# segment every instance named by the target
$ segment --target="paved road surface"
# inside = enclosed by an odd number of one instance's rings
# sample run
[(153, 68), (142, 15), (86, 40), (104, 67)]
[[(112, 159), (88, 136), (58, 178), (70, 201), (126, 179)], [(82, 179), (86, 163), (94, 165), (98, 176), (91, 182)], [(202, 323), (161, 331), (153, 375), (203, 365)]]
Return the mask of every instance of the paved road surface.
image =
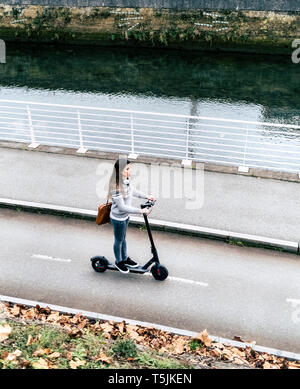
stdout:
[[(152, 215), (154, 219), (177, 222), (237, 232), (287, 240), (300, 241), (300, 184), (270, 179), (262, 179), (237, 175), (209, 172), (205, 172), (204, 181), (204, 203), (202, 208), (189, 210), (185, 208), (186, 200), (160, 198)], [(97, 198), (96, 188), (100, 178), (96, 173), (99, 165), (105, 161), (98, 159), (84, 157), (53, 154), (48, 153), (0, 148), (0, 197), (82, 208), (96, 211), (98, 203), (103, 201), (105, 197)]]
[[(193, 331), (201, 331), (206, 328), (213, 335), (232, 338), (236, 335), (247, 341), (255, 340), (257, 344), (300, 353), (300, 313), (298, 323), (295, 309), (286, 299), (300, 299), (299, 273), (300, 269), (299, 259), (295, 255), (254, 248), (245, 248), (198, 238), (155, 231), (154, 236), (161, 262), (168, 267), (170, 276), (165, 282), (156, 281), (150, 276), (133, 274), (125, 275), (115, 271), (107, 271), (102, 274), (94, 272), (88, 259), (92, 256), (102, 254), (112, 259), (112, 225), (99, 226), (87, 221), (44, 215), (25, 213), (1, 209), (0, 214), (0, 294), (39, 301), (58, 305), (165, 325)], [(150, 245), (145, 231), (134, 228), (128, 228), (128, 255), (141, 262), (150, 259)]]

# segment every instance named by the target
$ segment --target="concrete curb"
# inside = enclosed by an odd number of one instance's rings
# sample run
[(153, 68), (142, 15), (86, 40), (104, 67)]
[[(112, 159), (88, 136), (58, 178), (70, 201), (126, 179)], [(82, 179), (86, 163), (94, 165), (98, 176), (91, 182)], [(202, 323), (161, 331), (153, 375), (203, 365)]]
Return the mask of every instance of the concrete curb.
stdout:
[[(216, 240), (220, 240), (225, 242), (242, 246), (248, 246), (266, 248), (300, 255), (299, 243), (297, 242), (282, 240), (259, 236), (233, 232), (186, 224), (150, 219), (149, 223), (153, 229), (181, 234), (196, 236)], [(78, 218), (95, 222), (97, 211), (83, 209), (49, 204), (10, 199), (0, 198), (0, 208), (7, 208), (36, 213), (52, 214), (67, 217)], [(142, 217), (130, 216), (130, 225), (137, 227), (144, 226), (144, 221)]]
[[(48, 307), (54, 311), (71, 314), (75, 314), (79, 313), (86, 317), (93, 319), (120, 322), (124, 321), (131, 325), (140, 325), (144, 327), (156, 328), (166, 332), (168, 332), (193, 338), (197, 336), (197, 332), (190, 331), (156, 324), (119, 317), (81, 310), (49, 304), (42, 302), (17, 298), (3, 295), (0, 295), (0, 301), (30, 306), (31, 307), (38, 305), (43, 308)], [(212, 339), (214, 341), (239, 348), (251, 347), (254, 351), (266, 353), (293, 360), (300, 361), (300, 354), (282, 350), (260, 346), (250, 343), (235, 341), (230, 339), (209, 335)]]

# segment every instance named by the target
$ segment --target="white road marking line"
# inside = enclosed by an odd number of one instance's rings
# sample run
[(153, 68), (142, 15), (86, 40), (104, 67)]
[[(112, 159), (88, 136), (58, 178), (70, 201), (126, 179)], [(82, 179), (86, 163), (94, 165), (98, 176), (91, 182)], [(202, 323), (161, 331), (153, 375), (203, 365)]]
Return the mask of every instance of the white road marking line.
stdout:
[(67, 259), (51, 257), (51, 256), (37, 254), (33, 254), (31, 257), (31, 258), (35, 258), (42, 259), (58, 261), (63, 262), (71, 262), (71, 259)]
[(186, 283), (191, 284), (195, 284), (195, 285), (207, 287), (208, 285), (208, 283), (207, 283), (196, 281), (191, 280), (187, 279), (180, 278), (174, 277), (170, 276), (172, 277), (168, 277), (169, 279), (174, 281)]
[[(175, 277), (169, 276), (168, 279), (172, 281), (179, 282), (201, 286), (206, 287), (208, 286), (208, 283), (201, 282), (192, 280)], [(50, 256), (37, 254), (34, 254), (30, 257), (34, 258), (51, 260), (65, 262), (71, 262), (71, 259), (55, 258)], [(150, 273), (145, 273), (145, 275), (149, 275), (152, 276), (152, 274)]]
[[(194, 284), (200, 286), (207, 287), (208, 285), (208, 283), (202, 282), (186, 279), (176, 277), (168, 276), (167, 280), (169, 280), (179, 282), (191, 284)], [(145, 275), (153, 275), (150, 273), (145, 273)]]

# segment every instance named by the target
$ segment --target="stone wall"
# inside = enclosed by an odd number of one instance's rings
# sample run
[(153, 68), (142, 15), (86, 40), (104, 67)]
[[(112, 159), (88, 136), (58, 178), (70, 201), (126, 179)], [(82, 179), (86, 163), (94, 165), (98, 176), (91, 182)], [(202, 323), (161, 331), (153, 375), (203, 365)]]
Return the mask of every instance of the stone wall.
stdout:
[[(68, 6), (16, 5), (6, 5), (0, 0), (0, 39), (7, 41), (57, 43), (80, 45), (149, 47), (191, 50), (230, 51), (252, 53), (285, 54), (292, 55), (292, 41), (300, 36), (300, 12), (291, 12), (224, 10), (211, 11), (200, 9), (178, 10), (180, 9), (99, 7), (91, 6), (78, 7)], [(71, 0), (67, 2), (72, 4), (75, 0)]]

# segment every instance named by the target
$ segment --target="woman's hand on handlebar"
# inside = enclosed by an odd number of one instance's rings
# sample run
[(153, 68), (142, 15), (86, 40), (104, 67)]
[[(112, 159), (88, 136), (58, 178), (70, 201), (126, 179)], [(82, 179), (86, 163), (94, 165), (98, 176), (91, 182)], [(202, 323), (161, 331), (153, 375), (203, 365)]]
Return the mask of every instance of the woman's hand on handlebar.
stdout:
[(151, 212), (153, 208), (153, 206), (147, 209), (148, 208), (145, 208), (141, 209), (141, 212), (142, 214), (146, 214), (148, 216)]

